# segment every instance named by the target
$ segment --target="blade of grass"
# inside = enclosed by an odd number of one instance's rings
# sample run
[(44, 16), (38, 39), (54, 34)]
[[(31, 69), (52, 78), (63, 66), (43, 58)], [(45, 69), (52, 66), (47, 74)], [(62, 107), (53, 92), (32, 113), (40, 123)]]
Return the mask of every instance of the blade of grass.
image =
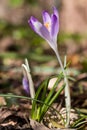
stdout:
[[(76, 127), (82, 124), (80, 123), (84, 121), (83, 120), (87, 118), (87, 116), (83, 116), (76, 121), (75, 122), (72, 126), (72, 127)], [(86, 122), (87, 122), (87, 121), (86, 120)]]
[[(21, 96), (13, 94), (9, 93), (11, 94), (0, 94), (0, 97), (6, 97), (10, 98), (8, 97), (15, 98), (24, 99), (28, 100), (32, 100), (42, 104), (45, 104), (46, 106), (50, 106), (49, 105), (40, 100), (37, 100), (37, 99), (24, 96)], [(53, 106), (52, 108), (54, 109)]]
[[(52, 97), (52, 99), (50, 99), (50, 101), (48, 102), (48, 106), (44, 106), (44, 105), (43, 106), (45, 107), (43, 108), (43, 111), (41, 117), (40, 118), (41, 121), (43, 117), (49, 108), (56, 99), (56, 98), (58, 98), (58, 96), (59, 96), (63, 89), (65, 88), (65, 84), (62, 87), (61, 86), (57, 93)], [(64, 119), (62, 118), (62, 119)], [(63, 120), (64, 121), (64, 120)], [(65, 122), (64, 123), (65, 123)]]
[(45, 105), (50, 107), (51, 108), (55, 111), (63, 118), (60, 114), (54, 107), (50, 106), (42, 101), (38, 100), (37, 99), (24, 96), (15, 95), (10, 93), (11, 94), (0, 94), (0, 97), (4, 97), (8, 98), (6, 97), (16, 98), (29, 100), (32, 100)]
[[(47, 96), (44, 102), (47, 104), (49, 104), (50, 101), (52, 96), (53, 96), (54, 93), (56, 88), (57, 88), (58, 84), (61, 80), (63, 76), (62, 73), (58, 76), (58, 78), (53, 87)], [(39, 120), (41, 120), (43, 116), (42, 116), (44, 112), (45, 114), (47, 107), (46, 105), (45, 107), (44, 103), (42, 108), (41, 106), (41, 112), (40, 116), (41, 114), (41, 119)]]
[(63, 90), (65, 88), (65, 84), (63, 85), (62, 85), (53, 97), (50, 101), (48, 105), (51, 105), (60, 94)]
[[(39, 97), (43, 88), (44, 88), (44, 89), (41, 100), (42, 102), (43, 100), (46, 96), (46, 92), (48, 85), (47, 87), (48, 81), (50, 79), (48, 79), (44, 81), (43, 82), (39, 87), (35, 95), (35, 99), (38, 100)], [(37, 105), (38, 105), (36, 101), (34, 101), (32, 105), (31, 117), (34, 119), (34, 118), (38, 118), (34, 115), (38, 115), (36, 114), (38, 110), (36, 109), (38, 109)], [(42, 105), (41, 103), (40, 105)]]

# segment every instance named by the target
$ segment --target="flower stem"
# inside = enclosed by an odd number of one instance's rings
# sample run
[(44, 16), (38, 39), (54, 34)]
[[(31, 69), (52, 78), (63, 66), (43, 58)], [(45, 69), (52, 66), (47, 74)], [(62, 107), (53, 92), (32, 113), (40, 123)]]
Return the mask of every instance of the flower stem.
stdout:
[(55, 52), (58, 60), (64, 76), (65, 85), (66, 83), (65, 90), (65, 97), (66, 111), (66, 126), (64, 127), (68, 128), (69, 127), (70, 117), (71, 101), (70, 96), (70, 91), (67, 78), (66, 73), (63, 66), (62, 62), (59, 55), (58, 51), (56, 50)]

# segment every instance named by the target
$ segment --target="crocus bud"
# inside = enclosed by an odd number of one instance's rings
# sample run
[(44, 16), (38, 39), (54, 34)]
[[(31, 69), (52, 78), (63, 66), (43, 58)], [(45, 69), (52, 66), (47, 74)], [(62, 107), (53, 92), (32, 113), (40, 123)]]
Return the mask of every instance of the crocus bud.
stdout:
[(27, 94), (30, 94), (29, 85), (29, 83), (26, 77), (23, 77), (22, 84), (23, 84), (23, 88)]

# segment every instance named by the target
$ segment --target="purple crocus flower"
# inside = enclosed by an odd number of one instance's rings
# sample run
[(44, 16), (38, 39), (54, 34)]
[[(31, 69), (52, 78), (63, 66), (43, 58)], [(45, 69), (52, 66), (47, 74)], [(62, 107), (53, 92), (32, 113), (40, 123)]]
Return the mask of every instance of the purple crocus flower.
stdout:
[(29, 83), (26, 77), (25, 78), (24, 76), (22, 81), (23, 87), (24, 89), (27, 94), (30, 94), (29, 85)]
[(59, 31), (59, 16), (56, 8), (54, 6), (53, 11), (54, 12), (50, 15), (47, 11), (43, 11), (42, 15), (43, 19), (43, 24), (36, 19), (35, 17), (31, 16), (31, 17), (28, 21), (28, 22), (33, 30), (39, 35), (46, 40), (54, 51), (56, 55), (60, 65), (63, 73), (64, 75), (64, 80), (66, 84), (65, 91), (65, 95), (66, 99), (65, 97), (66, 107), (66, 116), (67, 114), (66, 118), (67, 122), (66, 120), (66, 127), (69, 126), (70, 116), (70, 109), (71, 105), (70, 98), (70, 93), (69, 89), (68, 82), (65, 70), (64, 69), (63, 65), (58, 52), (57, 47), (57, 35)]
[(53, 11), (54, 12), (50, 15), (47, 11), (43, 11), (42, 15), (43, 19), (43, 24), (36, 19), (35, 17), (31, 16), (29, 20), (28, 21), (28, 22), (33, 30), (39, 35), (46, 40), (54, 51), (57, 51), (57, 35), (59, 31), (59, 16), (56, 8), (54, 6)]

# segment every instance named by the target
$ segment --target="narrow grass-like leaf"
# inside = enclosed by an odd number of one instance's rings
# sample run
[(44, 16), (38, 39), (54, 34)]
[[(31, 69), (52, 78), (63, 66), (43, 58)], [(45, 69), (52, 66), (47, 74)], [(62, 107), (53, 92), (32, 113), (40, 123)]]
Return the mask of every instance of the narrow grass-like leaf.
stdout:
[(40, 100), (41, 98), (41, 101), (44, 101), (46, 98), (47, 91), (48, 85), (50, 78), (48, 78), (45, 82), (42, 93)]
[[(44, 106), (43, 104), (44, 108), (43, 112), (40, 118), (41, 121), (43, 117), (49, 108), (49, 106), (50, 108), (52, 104), (56, 99), (56, 97), (57, 99), (59, 95), (65, 87), (65, 83), (58, 91), (52, 98), (53, 99), (50, 99), (49, 103), (48, 101), (48, 106)], [(63, 119), (64, 125), (65, 123)], [(63, 120), (62, 116), (61, 117)]]
[[(44, 102), (47, 104), (49, 104), (49, 103), (54, 93), (56, 88), (57, 88), (58, 84), (61, 80), (63, 76), (62, 73), (61, 73), (58, 78), (53, 87), (47, 96)], [(44, 115), (48, 109), (49, 107), (44, 104), (43, 105), (41, 108), (41, 114), (40, 112), (41, 117), (40, 117), (39, 121), (41, 121)], [(49, 105), (49, 106), (50, 106), (51, 105)]]
[[(4, 93), (0, 94), (0, 97), (10, 98), (8, 97), (12, 98), (16, 98), (23, 99), (36, 101), (37, 103), (44, 104), (47, 106), (49, 106), (49, 105), (40, 100), (37, 100), (37, 99), (24, 96), (21, 96), (10, 93), (11, 94), (2, 94)], [(56, 109), (51, 106), (51, 108), (55, 110), (56, 112)]]
[[(44, 105), (51, 107), (49, 105), (40, 100), (37, 100), (37, 99), (24, 96), (21, 96), (10, 93), (11, 94), (2, 94), (4, 93), (0, 94), (0, 97), (3, 97), (10, 98), (8, 97), (12, 98), (16, 98), (23, 99), (37, 101), (35, 102), (42, 104), (46, 104)], [(58, 111), (56, 109), (51, 106), (52, 109), (56, 111)]]
[[(39, 86), (37, 91), (35, 95), (35, 99), (38, 100), (39, 100), (39, 98), (40, 95), (43, 88), (44, 88), (43, 95), (42, 93), (42, 98), (40, 100), (43, 101), (43, 99), (44, 99), (46, 95), (46, 91), (48, 86), (47, 87), (48, 81), (48, 79), (46, 80)], [(31, 114), (32, 119), (37, 118), (36, 115), (38, 116), (37, 113), (38, 110), (37, 109), (40, 109), (39, 106), (36, 105), (39, 105), (36, 101), (34, 101), (32, 105), (32, 109)], [(40, 104), (41, 107), (43, 105), (41, 104)], [(40, 111), (41, 110), (39, 110), (39, 111)]]
[(61, 73), (55, 83), (53, 87), (47, 96), (46, 100), (45, 98), (45, 103), (48, 103), (53, 95), (55, 91), (56, 87), (57, 89), (58, 84), (61, 80), (63, 76), (62, 73)]
[(50, 106), (60, 94), (63, 90), (65, 87), (65, 83), (64, 86), (63, 84), (55, 94), (48, 104)]
[(83, 120), (87, 118), (87, 116), (83, 116), (76, 121), (75, 122), (72, 126), (74, 128), (76, 128), (80, 126), (86, 122), (87, 122), (86, 120)]
[[(3, 97), (8, 98), (6, 97), (15, 98), (24, 99), (29, 100), (33, 100), (33, 102), (36, 101), (37, 103), (45, 105), (49, 107), (58, 113), (60, 115), (61, 119), (62, 117), (58, 111), (54, 108), (51, 106), (50, 106), (44, 102), (40, 100), (37, 100), (37, 99), (24, 96), (15, 95), (11, 93), (9, 94), (0, 94), (0, 97)], [(35, 114), (36, 115), (38, 119), (40, 119), (39, 115), (41, 110), (40, 106), (39, 108), (38, 106), (37, 115)]]

